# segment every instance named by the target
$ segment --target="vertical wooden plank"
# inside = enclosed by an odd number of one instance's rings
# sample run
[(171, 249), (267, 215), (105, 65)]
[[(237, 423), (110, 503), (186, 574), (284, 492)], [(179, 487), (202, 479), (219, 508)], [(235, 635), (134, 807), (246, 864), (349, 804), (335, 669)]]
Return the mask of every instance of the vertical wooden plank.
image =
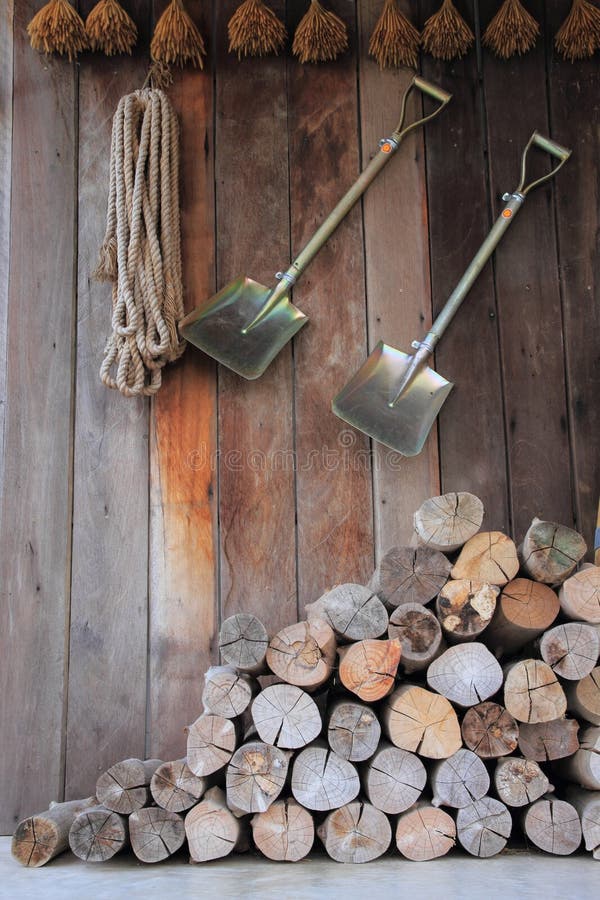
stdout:
[[(394, 160), (364, 197), (364, 218), (369, 350), (380, 340), (408, 352), (412, 340), (421, 338), (431, 324), (431, 296), (424, 141), (423, 133), (419, 130), (408, 137)], [(375, 442), (373, 464), (376, 559), (380, 558), (391, 546), (410, 542), (413, 532), (413, 513), (426, 498), (439, 493), (439, 461), (437, 431), (435, 427), (422, 453), (412, 458), (403, 457)], [(381, 71), (375, 61), (368, 56), (368, 43), (382, 6), (380, 0), (368, 0), (360, 4), (360, 53), (359, 62), (362, 151), (364, 164), (376, 150), (380, 139), (391, 133), (399, 116), (401, 97), (414, 75), (407, 69)], [(418, 23), (418, 4), (414, 1), (402, 3), (401, 8), (410, 21)], [(407, 122), (422, 116), (422, 101), (418, 97), (409, 105)], [(447, 131), (451, 107), (430, 128)]]
[(6, 397), (6, 351), (10, 255), (11, 170), (12, 144), (13, 65), (13, 32), (14, 4), (13, 0), (7, 0), (0, 12), (0, 492), (2, 492), (4, 451), (4, 432)]
[[(216, 455), (216, 366), (191, 346), (177, 365), (165, 369), (162, 388), (153, 399), (151, 432), (150, 605), (148, 756), (169, 759), (180, 758), (185, 752), (184, 727), (199, 714), (204, 670), (216, 660), (217, 648), (213, 640), (217, 626), (217, 493), (215, 459)], [(210, 58), (203, 73), (189, 69), (174, 74), (175, 82), (168, 92), (180, 120), (181, 158), (181, 219), (185, 304), (189, 310), (215, 291), (213, 86)], [(212, 4), (192, 2), (186, 7), (210, 42)], [(157, 3), (157, 15), (165, 4)]]
[(600, 219), (599, 212), (600, 178), (598, 168), (598, 148), (600, 144), (600, 72), (598, 57), (573, 63), (566, 62), (552, 50), (552, 39), (569, 9), (569, 3), (546, 4), (546, 32), (550, 113), (553, 134), (573, 149), (572, 157), (555, 183), (556, 220), (562, 294), (567, 373), (568, 405), (574, 468), (574, 496), (577, 528), (583, 533), (590, 549), (589, 558), (593, 559), (593, 540), (600, 484), (600, 457), (596, 439), (600, 432), (600, 354), (600, 281), (598, 270)]
[[(440, 413), (439, 422), (442, 491), (468, 490), (482, 498), (486, 512), (484, 528), (509, 529), (509, 510), (498, 330), (492, 268), (489, 264), (481, 274), (460, 311), (437, 348), (435, 370), (456, 384)], [(437, 315), (491, 227), (485, 164), (485, 140), (476, 53), (473, 49), (463, 59), (445, 63), (423, 55), (423, 75), (435, 83), (442, 83), (455, 95), (442, 127), (427, 129), (426, 140), (433, 312)], [(439, 8), (439, 0), (424, 0), (421, 4), (421, 23)], [(473, 26), (473, 4), (458, 0), (457, 8)]]
[(11, 211), (11, 262), (8, 319), (4, 488), (0, 516), (0, 583), (1, 587), (0, 624), (4, 645), (16, 651), (2, 656), (0, 679), (0, 728), (3, 750), (0, 760), (1, 831), (11, 831), (18, 820), (61, 797), (63, 786), (63, 726), (65, 695), (65, 634), (69, 608), (69, 574), (71, 507), (72, 380), (73, 367), (75, 178), (74, 135), (75, 67), (63, 61), (46, 61), (31, 50), (25, 28), (39, 4), (26, 0), (15, 7), (13, 159), (19, 163), (13, 169)]
[[(511, 502), (514, 535), (520, 541), (535, 515), (572, 525), (571, 473), (567, 419), (561, 310), (553, 198), (554, 185), (550, 183), (531, 194), (495, 254), (494, 270), (501, 344)], [(544, 40), (541, 36), (535, 48), (523, 56), (504, 61), (486, 51), (483, 55), (483, 81), (485, 94), (493, 215), (499, 215), (498, 197), (518, 186), (521, 154), (534, 128), (548, 135)], [(553, 159), (535, 150), (530, 154), (529, 171), (535, 175), (547, 172)], [(486, 0), (480, 4), (482, 30), (497, 10), (497, 3)], [(532, 0), (527, 7), (536, 20), (543, 22), (545, 3)], [(556, 180), (572, 183), (574, 172), (569, 166)], [(565, 143), (569, 136), (563, 127), (563, 135), (555, 131), (554, 138)]]
[[(221, 610), (224, 617), (243, 610), (257, 614), (273, 632), (296, 619), (296, 577), (294, 496), (292, 347), (286, 346), (260, 380), (249, 382), (220, 367), (219, 374), (219, 471), (221, 546)], [(216, 140), (217, 268), (219, 288), (243, 273), (269, 286), (274, 283), (274, 273), (289, 263), (288, 153), (285, 58), (269, 57), (239, 61), (227, 52), (226, 24), (239, 3), (228, 0), (217, 5), (217, 93)], [(282, 17), (284, 4), (278, 1), (271, 6)]]

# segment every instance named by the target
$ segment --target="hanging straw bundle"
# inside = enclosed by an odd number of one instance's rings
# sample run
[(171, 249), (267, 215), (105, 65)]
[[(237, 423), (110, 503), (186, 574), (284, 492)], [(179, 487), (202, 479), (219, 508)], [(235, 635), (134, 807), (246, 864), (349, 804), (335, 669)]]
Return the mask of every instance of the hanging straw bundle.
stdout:
[(493, 51), (499, 58), (507, 59), (515, 54), (522, 55), (533, 47), (539, 34), (539, 26), (536, 20), (525, 8), (519, 0), (505, 0), (498, 12), (490, 22), (483, 36), (483, 43)]
[(371, 36), (369, 47), (369, 54), (375, 58), (381, 68), (405, 66), (416, 68), (418, 60), (418, 49), (420, 41), (420, 34), (399, 8), (397, 0), (385, 0), (384, 8)]
[(555, 45), (558, 52), (566, 59), (571, 62), (580, 59), (591, 57), (600, 46), (600, 9), (587, 0), (574, 0), (570, 12), (557, 33), (555, 39)]
[(272, 53), (277, 54), (283, 47), (287, 37), (287, 32), (284, 24), (270, 8), (261, 0), (245, 0), (235, 11), (228, 24), (229, 51), (237, 54), (239, 60), (244, 56), (264, 56)]
[(186, 345), (178, 336), (177, 323), (183, 315), (183, 298), (179, 207), (179, 141), (176, 114), (163, 90), (145, 88), (121, 98), (113, 122), (107, 228), (95, 277), (112, 283), (112, 333), (106, 345), (100, 376), (103, 383), (129, 397), (154, 394), (161, 387), (161, 367), (181, 356)]
[(335, 60), (342, 53), (347, 49), (348, 45), (347, 31), (345, 23), (334, 13), (324, 8), (318, 0), (311, 0), (311, 6), (298, 25), (295, 34), (292, 49), (293, 54), (303, 63)]
[(131, 55), (133, 49), (137, 41), (137, 28), (134, 22), (117, 0), (100, 0), (92, 10), (87, 17), (85, 26), (91, 49), (95, 51), (100, 51), (109, 56), (126, 53)]
[(464, 56), (474, 41), (473, 33), (454, 5), (452, 0), (444, 0), (440, 9), (426, 21), (422, 35), (422, 43), (424, 50), (436, 58), (450, 60)]
[(170, 65), (176, 64), (182, 67), (189, 62), (195, 67), (203, 68), (203, 58), (206, 54), (204, 41), (199, 31), (184, 7), (183, 0), (172, 0), (160, 18), (156, 25), (150, 48), (151, 56), (154, 61), (161, 62)]
[(32, 48), (40, 53), (66, 55), (71, 62), (79, 52), (88, 49), (88, 41), (83, 21), (74, 7), (66, 0), (51, 0), (45, 6), (41, 8), (29, 23), (27, 30)]

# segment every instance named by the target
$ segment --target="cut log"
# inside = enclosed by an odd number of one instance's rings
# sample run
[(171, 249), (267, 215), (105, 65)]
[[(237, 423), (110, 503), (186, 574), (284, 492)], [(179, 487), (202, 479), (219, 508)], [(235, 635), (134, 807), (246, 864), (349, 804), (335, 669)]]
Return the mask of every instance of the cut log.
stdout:
[(484, 509), (481, 499), (468, 492), (453, 492), (434, 497), (425, 501), (414, 515), (414, 528), (420, 542), (445, 553), (452, 553), (461, 547), (480, 530), (483, 521)]
[(381, 713), (382, 723), (386, 734), (394, 745), (405, 750), (418, 753), (426, 758), (437, 759), (447, 758), (457, 751), (462, 743), (459, 722), (454, 709), (446, 698), (417, 686), (403, 684), (387, 700)]
[(586, 721), (594, 725), (600, 725), (600, 666), (596, 666), (591, 673), (579, 681), (567, 687), (569, 710)]
[(374, 702), (386, 696), (394, 687), (396, 674), (401, 656), (401, 643), (396, 639), (390, 640), (367, 640), (339, 648), (340, 664), (338, 673), (341, 683), (350, 691), (366, 702)]
[(363, 761), (371, 757), (377, 749), (381, 734), (381, 727), (374, 710), (368, 706), (349, 700), (339, 700), (334, 703), (329, 711), (327, 736), (329, 745), (333, 751), (343, 758), (353, 762)]
[(545, 633), (540, 642), (540, 653), (545, 662), (561, 677), (568, 680), (580, 680), (590, 673), (596, 665), (600, 652), (600, 636), (596, 628), (591, 625), (580, 622), (570, 622), (556, 626)]
[(469, 707), (484, 701), (498, 692), (502, 686), (503, 674), (500, 665), (484, 644), (476, 642), (452, 646), (431, 663), (427, 671), (427, 681), (430, 687), (453, 702), (463, 707)]
[(251, 821), (254, 842), (258, 850), (267, 858), (276, 861), (296, 862), (306, 857), (312, 848), (315, 834), (313, 817), (310, 812), (291, 798), (276, 800), (266, 812), (254, 815)]
[(127, 818), (102, 806), (95, 806), (78, 815), (71, 826), (69, 833), (69, 843), (71, 851), (80, 859), (86, 862), (103, 862), (110, 859), (126, 847), (128, 843), (128, 827)]
[(360, 801), (353, 801), (330, 813), (319, 827), (317, 833), (330, 857), (336, 861), (344, 863), (365, 863), (376, 859), (384, 854), (390, 846), (392, 835), (390, 823), (385, 814), (370, 804)]
[(285, 628), (272, 638), (267, 651), (267, 662), (272, 672), (284, 681), (309, 690), (315, 690), (325, 683), (331, 675), (336, 656), (336, 641), (334, 631), (324, 620), (314, 619), (310, 621), (300, 622)]
[(450, 757), (435, 764), (431, 770), (430, 777), (433, 795), (432, 806), (438, 806), (442, 805), (460, 809), (485, 796), (490, 786), (490, 779), (486, 768), (481, 758), (470, 750), (461, 747), (457, 752)]
[(549, 586), (524, 578), (518, 578), (506, 584), (498, 600), (495, 614), (485, 633), (486, 644), (495, 652), (498, 657), (513, 655), (544, 632), (555, 620), (560, 610), (559, 600), (556, 594)]
[(76, 817), (86, 810), (97, 806), (96, 796), (81, 800), (52, 804), (48, 810), (22, 820), (17, 826), (12, 839), (11, 851), (13, 856), (21, 865), (29, 867), (41, 867), (69, 848), (69, 831)]
[(583, 729), (580, 735), (580, 749), (572, 756), (561, 761), (558, 766), (558, 770), (563, 777), (572, 782), (590, 790), (600, 791), (600, 727), (593, 726)]
[(445, 856), (456, 844), (456, 824), (449, 814), (444, 811), (425, 804), (418, 804), (415, 808), (405, 813), (398, 818), (395, 836), (397, 848), (403, 857), (415, 861), (427, 861)]
[(158, 807), (149, 807), (135, 812), (129, 817), (129, 830), (132, 849), (138, 859), (145, 863), (156, 863), (168, 858), (178, 851), (182, 846), (185, 840), (185, 830), (184, 819), (180, 814)]
[(568, 802), (551, 797), (546, 799), (541, 799), (532, 804), (522, 815), (522, 827), (525, 834), (538, 848), (554, 855), (569, 855), (573, 853), (579, 848), (582, 837), (581, 823), (576, 809)]
[(487, 701), (470, 708), (464, 716), (461, 728), (463, 739), (466, 746), (480, 757), (486, 759), (493, 759), (510, 754), (516, 749), (519, 736), (519, 727), (513, 716), (501, 705), (493, 702)]
[(264, 813), (280, 794), (285, 784), (288, 768), (288, 754), (278, 748), (260, 741), (251, 741), (243, 745), (235, 752), (227, 769), (226, 779), (227, 801), (230, 808), (243, 813)]
[(196, 775), (190, 770), (185, 759), (164, 763), (155, 771), (150, 784), (150, 788), (153, 799), (157, 805), (172, 812), (184, 812), (196, 804), (201, 798), (207, 787), (207, 779)]
[(600, 624), (600, 567), (596, 565), (585, 568), (569, 578), (562, 584), (559, 593), (560, 605), (565, 616), (570, 619), (582, 621), (593, 624)]
[(583, 538), (578, 532), (559, 524), (534, 518), (524, 538), (521, 549), (522, 566), (529, 576), (537, 581), (548, 584), (557, 584), (565, 580), (574, 570), (577, 564), (585, 555), (587, 547)]
[(552, 721), (563, 716), (566, 711), (567, 703), (565, 694), (550, 666), (540, 660), (528, 659), (513, 664), (507, 668), (504, 689), (504, 705), (517, 721), (534, 724)]
[(211, 715), (202, 715), (188, 728), (187, 751), (187, 764), (192, 773), (200, 777), (205, 777), (218, 771), (228, 764), (236, 748), (238, 741), (238, 733), (235, 725), (231, 720), (221, 716)]
[(208, 669), (204, 677), (205, 684), (202, 696), (202, 700), (206, 713), (232, 718), (242, 715), (250, 705), (253, 698), (259, 691), (259, 685), (251, 676), (238, 672), (235, 668), (228, 666), (216, 666)]
[(310, 695), (298, 687), (288, 684), (277, 684), (266, 687), (255, 699), (252, 706), (252, 717), (259, 736), (262, 741), (280, 748), (297, 749), (305, 746), (317, 737), (322, 731), (322, 722), (318, 707)]
[(578, 738), (579, 724), (575, 719), (563, 718), (544, 723), (531, 724), (521, 723), (519, 730), (519, 751), (528, 759), (544, 762), (561, 759), (570, 756), (579, 749), (579, 742)]
[(456, 579), (467, 579), (501, 586), (505, 585), (515, 577), (519, 570), (519, 561), (516, 547), (514, 543), (509, 537), (497, 531), (479, 533), (465, 543), (451, 571), (451, 578)]
[(307, 618), (321, 617), (331, 626), (341, 641), (357, 641), (377, 638), (384, 634), (388, 626), (388, 613), (382, 602), (371, 589), (357, 584), (343, 584), (337, 586), (306, 608)]
[(219, 647), (221, 656), (224, 662), (243, 672), (253, 675), (260, 675), (267, 671), (266, 656), (269, 640), (266, 629), (260, 620), (252, 614), (239, 613), (226, 619), (221, 626), (219, 638)]
[(452, 642), (473, 640), (483, 632), (490, 623), (496, 607), (496, 600), (500, 591), (498, 587), (487, 583), (462, 579), (447, 582), (440, 592), (436, 601), (436, 612), (445, 635)]
[(247, 829), (245, 820), (236, 817), (227, 806), (224, 792), (219, 787), (214, 787), (207, 791), (202, 801), (188, 812), (185, 818), (185, 831), (188, 842), (191, 860), (196, 863), (226, 857), (235, 850), (247, 849)]
[(494, 774), (494, 785), (499, 798), (507, 805), (511, 807), (522, 807), (532, 803), (553, 789), (544, 773), (536, 761), (517, 757), (506, 758), (498, 761)]
[(507, 808), (502, 802), (490, 797), (485, 797), (465, 807), (458, 810), (456, 822), (458, 839), (465, 850), (472, 855), (481, 858), (489, 858), (501, 852), (505, 847), (512, 830), (512, 818)]
[(398, 814), (412, 807), (419, 799), (424, 789), (427, 779), (427, 775), (424, 765), (416, 755), (387, 743), (383, 741), (372, 759), (362, 768), (361, 777), (364, 792), (372, 805), (386, 814)]
[(369, 583), (369, 587), (388, 608), (392, 609), (406, 603), (415, 603), (426, 604), (437, 595), (449, 577), (451, 566), (446, 557), (438, 551), (428, 547), (413, 548), (409, 547), (395, 547), (388, 551), (381, 560)]
[(149, 787), (152, 776), (158, 767), (163, 764), (161, 760), (153, 759), (144, 761), (132, 758), (117, 763), (100, 776), (96, 785), (96, 795), (100, 804), (120, 814), (127, 815), (145, 806), (149, 801), (150, 796)]
[(390, 639), (399, 639), (401, 646), (401, 666), (406, 674), (425, 669), (445, 648), (442, 639), (442, 631), (438, 620), (433, 613), (421, 604), (413, 603), (406, 603), (394, 610), (390, 618), (388, 633)]
[(586, 849), (592, 852), (595, 859), (600, 859), (600, 791), (589, 791), (574, 787), (569, 787), (566, 792), (566, 798), (577, 811), (579, 815)]
[(308, 809), (318, 811), (327, 811), (345, 805), (356, 798), (360, 789), (360, 780), (355, 766), (318, 741), (299, 752), (293, 764), (291, 786), (294, 797), (302, 805)]

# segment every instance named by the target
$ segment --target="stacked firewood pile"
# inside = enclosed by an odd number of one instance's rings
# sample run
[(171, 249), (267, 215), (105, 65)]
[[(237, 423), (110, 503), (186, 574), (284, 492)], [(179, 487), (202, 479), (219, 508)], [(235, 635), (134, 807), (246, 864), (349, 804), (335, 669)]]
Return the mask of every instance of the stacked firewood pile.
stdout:
[(206, 672), (202, 714), (187, 730), (187, 758), (169, 762), (129, 759), (116, 764), (99, 778), (93, 798), (59, 805), (18, 825), (12, 852), (25, 865), (41, 865), (68, 847), (84, 861), (105, 861), (130, 844), (139, 860), (155, 863), (187, 845), (192, 862), (205, 862), (254, 846), (270, 860), (298, 861), (310, 854), (316, 834), (333, 860), (366, 863), (391, 850), (410, 860), (429, 860), (446, 854), (457, 842), (472, 855), (488, 858), (502, 851), (512, 836), (553, 854), (572, 854), (582, 843), (600, 859), (600, 567), (580, 563), (587, 549), (582, 536), (567, 527), (535, 519), (519, 548), (501, 532), (481, 532), (483, 506), (473, 494), (459, 493), (430, 499), (415, 513), (415, 546), (392, 549), (381, 561), (368, 585), (339, 584), (306, 609), (306, 619), (271, 636), (257, 617), (239, 613), (224, 622), (219, 636), (223, 664)]

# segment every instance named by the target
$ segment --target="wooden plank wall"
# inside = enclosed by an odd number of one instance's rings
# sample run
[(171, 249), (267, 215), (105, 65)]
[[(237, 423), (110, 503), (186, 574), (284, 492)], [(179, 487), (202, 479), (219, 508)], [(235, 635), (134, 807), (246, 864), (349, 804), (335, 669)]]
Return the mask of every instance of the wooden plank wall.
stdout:
[[(258, 382), (245, 382), (192, 350), (165, 374), (164, 386), (152, 403), (130, 401), (103, 389), (97, 375), (109, 322), (110, 297), (91, 277), (104, 227), (111, 118), (120, 95), (141, 85), (147, 63), (148, 36), (166, 1), (127, 0), (143, 38), (131, 61), (84, 56), (78, 64), (38, 58), (30, 49), (24, 28), (40, 2), (4, 3), (0, 19), (0, 592), (0, 628), (9, 651), (0, 655), (0, 831), (10, 832), (17, 820), (56, 799), (90, 793), (98, 772), (125, 755), (181, 756), (185, 746), (184, 728), (199, 711), (203, 670), (214, 659), (219, 620), (241, 609), (256, 612), (273, 630), (296, 619), (304, 606), (337, 581), (366, 580), (376, 559), (395, 543), (411, 541), (411, 514), (424, 498), (440, 490), (471, 489), (483, 497), (488, 527), (506, 528), (519, 540), (534, 513), (576, 525), (591, 542), (600, 483), (600, 409), (598, 243), (599, 58), (572, 65), (555, 57), (551, 41), (571, 2), (527, 2), (543, 29), (536, 49), (525, 57), (502, 63), (481, 48), (480, 34), (497, 8), (497, 0), (456, 0), (478, 36), (477, 49), (449, 65), (423, 57), (422, 73), (455, 94), (451, 107), (424, 132), (415, 133), (319, 256), (295, 292), (295, 301), (312, 319)], [(177, 72), (170, 94), (181, 120), (182, 228), (187, 309), (242, 272), (268, 284), (313, 231), (394, 126), (409, 72), (380, 72), (367, 53), (369, 36), (381, 9), (381, 0), (330, 0), (349, 26), (350, 50), (337, 64), (302, 67), (290, 56), (240, 62), (227, 53), (226, 26), (238, 0), (189, 0), (187, 6), (208, 40), (206, 70)], [(330, 414), (330, 399), (380, 338), (404, 349), (427, 328), (498, 214), (498, 194), (517, 185), (520, 150), (534, 127), (573, 147), (573, 158), (555, 183), (533, 194), (439, 348), (436, 365), (456, 386), (422, 455), (410, 461), (372, 445)], [(304, 0), (272, 0), (291, 34), (307, 6)], [(438, 0), (402, 0), (402, 7), (419, 26), (439, 6)], [(409, 114), (423, 109), (417, 97)], [(86, 15), (94, 0), (81, 0)]]

